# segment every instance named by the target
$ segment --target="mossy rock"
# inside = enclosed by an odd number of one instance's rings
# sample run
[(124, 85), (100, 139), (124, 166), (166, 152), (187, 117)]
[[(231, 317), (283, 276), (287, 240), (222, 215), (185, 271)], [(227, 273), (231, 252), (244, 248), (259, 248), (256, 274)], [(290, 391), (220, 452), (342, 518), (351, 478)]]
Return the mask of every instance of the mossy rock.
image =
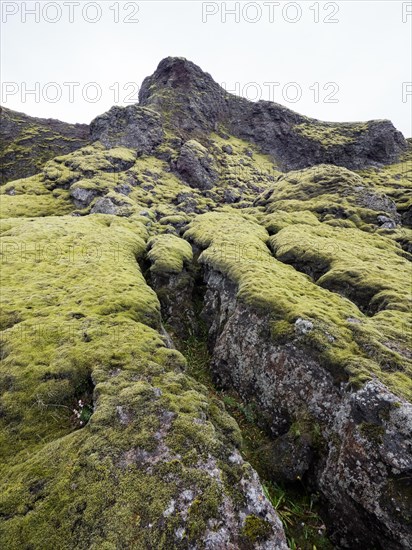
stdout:
[[(24, 547), (59, 548), (187, 548), (188, 544), (206, 540), (211, 522), (219, 532), (228, 521), (237, 527), (226, 536), (237, 545), (245, 506), (251, 515), (255, 509), (248, 504), (244, 487), (252, 484), (272, 522), (272, 536), (285, 541), (272, 508), (262, 492), (256, 475), (235, 450), (240, 443), (239, 428), (223, 407), (217, 407), (206, 388), (185, 374), (186, 361), (178, 351), (166, 348), (161, 326), (159, 302), (153, 290), (148, 287), (136, 261), (146, 253), (147, 229), (138, 219), (103, 215), (73, 216), (10, 219), (2, 221), (2, 282), (7, 292), (2, 295), (2, 360), (0, 370), (0, 469), (1, 473), (0, 534), (1, 547), (12, 549)], [(233, 471), (237, 484), (226, 482), (222, 472)], [(177, 250), (191, 250), (187, 242)]]

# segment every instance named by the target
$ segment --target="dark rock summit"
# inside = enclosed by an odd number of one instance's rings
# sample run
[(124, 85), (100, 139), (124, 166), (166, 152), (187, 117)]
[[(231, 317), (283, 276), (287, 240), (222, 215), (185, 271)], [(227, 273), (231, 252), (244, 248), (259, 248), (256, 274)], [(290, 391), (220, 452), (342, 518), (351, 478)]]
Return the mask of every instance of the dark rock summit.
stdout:
[(141, 105), (154, 109), (165, 114), (172, 125), (188, 136), (195, 136), (199, 133), (213, 131), (218, 123), (227, 119), (229, 112), (229, 96), (213, 79), (209, 74), (204, 72), (195, 64), (183, 58), (169, 57), (160, 62), (155, 73), (144, 80), (139, 93), (139, 101)]
[(228, 93), (216, 83), (208, 73), (204, 73), (199, 67), (183, 58), (167, 58), (162, 60), (154, 74), (143, 81), (139, 96), (140, 104), (151, 108), (166, 115), (172, 125), (188, 137), (209, 131), (217, 130), (222, 124), (234, 135), (254, 142), (264, 152), (270, 154), (285, 170), (299, 169), (323, 163), (334, 164), (352, 169), (394, 162), (406, 147), (406, 143), (401, 133), (396, 130), (390, 121), (372, 121), (364, 123), (337, 123), (323, 122), (300, 115), (281, 105), (266, 101), (252, 102)]

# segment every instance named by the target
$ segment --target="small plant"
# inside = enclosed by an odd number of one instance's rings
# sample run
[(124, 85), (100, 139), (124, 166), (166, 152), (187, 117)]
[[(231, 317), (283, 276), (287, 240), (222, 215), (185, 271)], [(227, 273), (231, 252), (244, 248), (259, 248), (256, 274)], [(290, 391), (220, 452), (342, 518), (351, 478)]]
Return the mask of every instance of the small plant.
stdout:
[(85, 403), (83, 400), (79, 399), (76, 406), (73, 410), (73, 415), (76, 423), (81, 427), (85, 425), (90, 419), (93, 413), (93, 407), (89, 404)]
[(269, 499), (276, 510), (284, 526), (287, 537), (289, 548), (296, 550), (328, 550), (332, 548), (330, 541), (326, 538), (326, 528), (321, 518), (317, 513), (315, 504), (316, 496), (304, 494), (293, 494), (275, 483), (266, 483), (263, 487), (265, 495)]

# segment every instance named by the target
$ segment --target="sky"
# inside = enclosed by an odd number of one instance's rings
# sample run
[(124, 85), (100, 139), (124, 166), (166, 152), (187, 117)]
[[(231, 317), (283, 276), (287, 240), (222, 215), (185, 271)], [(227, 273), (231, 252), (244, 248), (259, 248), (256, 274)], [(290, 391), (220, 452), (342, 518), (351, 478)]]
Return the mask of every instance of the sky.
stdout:
[(412, 59), (412, 2), (392, 1), (360, 1), (318, 2), (311, 0), (296, 2), (266, 1), (262, 2), (142, 1), (121, 1), (111, 0), (95, 2), (85, 0), (35, 1), (1, 0), (1, 105), (34, 116), (86, 123), (115, 104), (124, 105), (137, 102), (138, 90), (143, 78), (153, 73), (161, 59), (168, 56), (186, 57), (197, 64), (230, 92), (254, 100), (264, 99), (277, 102), (308, 116), (330, 121), (356, 121), (389, 118), (406, 137), (412, 136)]

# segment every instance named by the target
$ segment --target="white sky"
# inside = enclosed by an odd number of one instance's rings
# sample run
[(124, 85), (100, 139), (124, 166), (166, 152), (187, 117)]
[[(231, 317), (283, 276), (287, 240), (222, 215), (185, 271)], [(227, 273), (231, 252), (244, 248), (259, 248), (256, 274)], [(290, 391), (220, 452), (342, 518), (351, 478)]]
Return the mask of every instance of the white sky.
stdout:
[[(1, 103), (5, 106), (35, 116), (56, 118), (72, 122), (89, 122), (97, 115), (108, 110), (114, 104), (127, 104), (127, 94), (137, 97), (137, 87), (145, 77), (153, 72), (161, 59), (170, 55), (183, 56), (193, 61), (231, 91), (251, 98), (271, 99), (306, 115), (325, 120), (347, 121), (388, 118), (408, 137), (412, 135), (411, 121), (412, 89), (411, 56), (412, 2), (391, 1), (289, 2), (240, 2), (236, 2), (168, 1), (103, 1), (71, 0), (32, 2), (1, 0), (1, 74), (2, 86)], [(227, 12), (232, 9), (238, 10), (239, 21)], [(38, 97), (24, 90), (34, 89), (37, 83)], [(68, 82), (80, 83), (71, 92)], [(37, 9), (38, 21), (29, 12)], [(324, 102), (328, 97), (338, 102)], [(94, 101), (97, 91), (102, 97)], [(325, 23), (328, 18), (337, 22)]]

